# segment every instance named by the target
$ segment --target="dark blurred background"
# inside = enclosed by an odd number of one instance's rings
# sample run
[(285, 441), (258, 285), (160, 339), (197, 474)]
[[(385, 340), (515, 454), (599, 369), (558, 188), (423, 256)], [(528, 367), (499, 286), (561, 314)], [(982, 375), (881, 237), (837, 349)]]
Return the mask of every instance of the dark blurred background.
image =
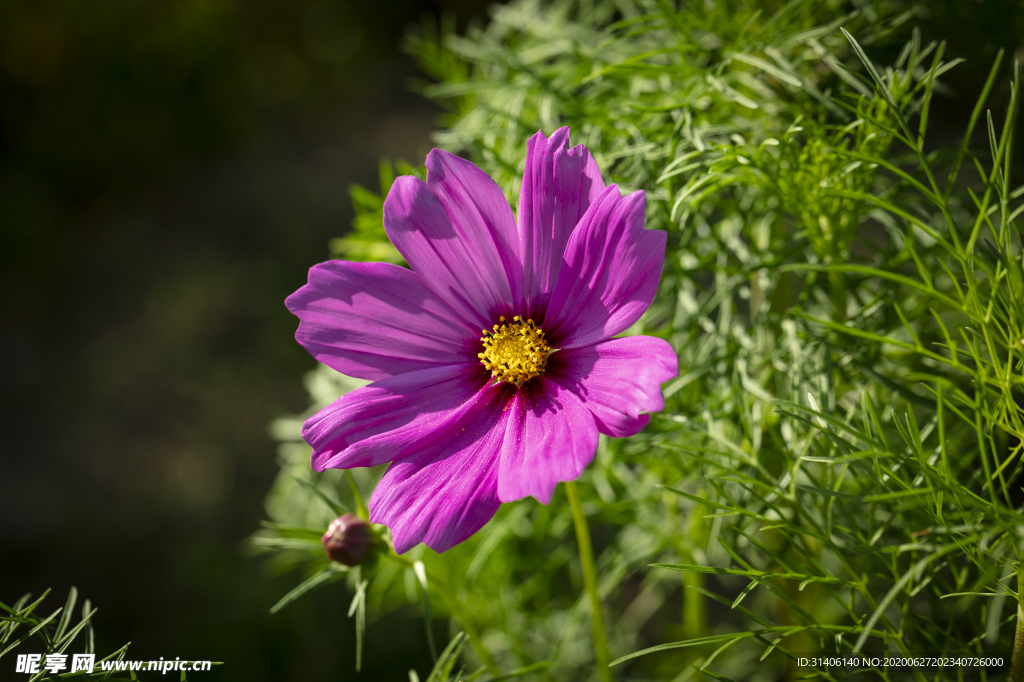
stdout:
[[(277, 471), (268, 422), (308, 406), (300, 377), (315, 364), (293, 340), (295, 321), (283, 307), (283, 298), (305, 282), (307, 267), (328, 257), (327, 241), (347, 230), (352, 214), (346, 187), (356, 181), (375, 189), (380, 156), (421, 161), (438, 110), (406, 87), (417, 70), (399, 48), (404, 27), (428, 14), (454, 13), (460, 29), (485, 17), (487, 0), (389, 0), (385, 2), (255, 0), (5, 0), (0, 3), (0, 464), (0, 602), (53, 587), (47, 613), (61, 604), (72, 584), (99, 607), (97, 651), (103, 656), (131, 640), (130, 658), (184, 657), (225, 661), (207, 680), (352, 680), (354, 639), (344, 587), (339, 583), (270, 617), (267, 611), (300, 577), (270, 578), (264, 562), (247, 557), (243, 544), (263, 516), (262, 501)], [(950, 87), (932, 113), (935, 136), (945, 143), (960, 133), (998, 46), (1016, 49), (1024, 28), (1020, 3), (938, 0), (876, 56), (890, 64), (914, 23), (930, 38), (950, 39), (946, 55), (971, 60), (945, 78)], [(406, 680), (410, 666), (425, 674), (430, 664), (419, 618), (399, 613), (371, 626), (363, 680)], [(14, 679), (12, 658), (0, 661), (0, 679)]]
[[(264, 561), (247, 557), (242, 541), (258, 527), (265, 495), (277, 471), (268, 425), (275, 416), (303, 411), (309, 403), (300, 379), (315, 363), (293, 339), (296, 323), (282, 301), (305, 281), (308, 266), (328, 258), (327, 241), (347, 231), (352, 215), (347, 186), (356, 181), (375, 189), (380, 156), (417, 160), (426, 152), (437, 108), (408, 90), (417, 70), (399, 48), (406, 25), (449, 12), (461, 27), (485, 17), (486, 0), (390, 0), (379, 2), (256, 0), (4, 0), (0, 7), (0, 453), (0, 601), (10, 604), (25, 592), (54, 588), (46, 613), (62, 605), (72, 584), (99, 607), (97, 651), (102, 657), (131, 640), (129, 659), (175, 657), (221, 660), (228, 664), (204, 680), (339, 680), (353, 676), (354, 637), (342, 583), (273, 617), (267, 609), (301, 577), (269, 578)], [(375, 626), (362, 679), (405, 680), (409, 666), (429, 670), (421, 621), (397, 616)], [(0, 662), (0, 679), (20, 678), (9, 655)]]

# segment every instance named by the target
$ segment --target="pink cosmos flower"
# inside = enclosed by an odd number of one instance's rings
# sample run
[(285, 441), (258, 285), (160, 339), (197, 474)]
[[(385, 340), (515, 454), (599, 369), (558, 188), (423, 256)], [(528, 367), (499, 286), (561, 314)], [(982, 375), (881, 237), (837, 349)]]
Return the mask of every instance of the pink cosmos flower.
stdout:
[(517, 220), (498, 185), (471, 162), (437, 148), (428, 155), (426, 183), (413, 176), (398, 177), (385, 200), (383, 218), (387, 235), (412, 269), (386, 263), (326, 262), (310, 268), (308, 283), (287, 299), (287, 307), (301, 319), (296, 338), (316, 359), (339, 372), (374, 382), (345, 395), (306, 421), (301, 435), (312, 447), (312, 469), (366, 467), (392, 462), (369, 501), (370, 521), (390, 527), (396, 552), (403, 553), (422, 541), (439, 553), (465, 540), (491, 519), (501, 503), (532, 496), (547, 505), (558, 482), (574, 480), (593, 458), (600, 433), (618, 437), (636, 434), (664, 404), (659, 385), (678, 373), (677, 358), (667, 341), (643, 336), (612, 339), (639, 319), (654, 298), (664, 261), (666, 232), (644, 229), (645, 199), (642, 190), (622, 197), (616, 185), (605, 186), (596, 163), (583, 145), (568, 148), (569, 129), (559, 129), (549, 139), (540, 131), (529, 140)]

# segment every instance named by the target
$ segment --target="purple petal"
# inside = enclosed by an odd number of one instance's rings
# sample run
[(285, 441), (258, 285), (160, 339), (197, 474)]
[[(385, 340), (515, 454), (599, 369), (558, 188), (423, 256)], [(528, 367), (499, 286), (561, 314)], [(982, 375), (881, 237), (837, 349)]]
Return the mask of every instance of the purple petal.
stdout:
[(520, 308), (537, 319), (541, 319), (550, 293), (555, 284), (569, 237), (590, 204), (598, 198), (605, 187), (599, 169), (585, 146), (579, 145), (570, 149), (568, 143), (569, 129), (565, 126), (555, 131), (549, 140), (539, 131), (527, 143), (526, 163), (518, 205), (518, 224), (525, 261), (524, 266), (525, 298)]
[(518, 391), (512, 404), (512, 414), (502, 449), (498, 477), (497, 493), (499, 501), (508, 502), (531, 495), (543, 504), (548, 504), (558, 483), (576, 479), (593, 459), (598, 439), (598, 433), (594, 418), (577, 396), (554, 380), (543, 377), (534, 380)]
[(436, 440), (411, 456), (393, 463), (375, 489), (369, 504), (370, 522), (386, 524), (391, 530), (396, 552), (403, 553), (422, 541), (436, 551), (442, 552), (465, 540), (490, 520), (500, 505), (497, 494), (498, 460), (511, 412), (507, 409), (515, 389), (507, 384), (492, 384), (481, 392), (482, 397), (444, 439)]
[(678, 358), (671, 346), (664, 340), (646, 336), (635, 336), (610, 340), (586, 347), (557, 351), (549, 357), (548, 374), (574, 392), (594, 416), (600, 433), (616, 437), (630, 436), (640, 431), (650, 418), (642, 412), (656, 412), (665, 408), (660, 385), (678, 374)]
[(418, 275), (407, 269), (389, 263), (355, 263), (343, 261), (329, 261), (310, 268), (308, 283), (285, 300), (289, 310), (301, 319), (295, 338), (319, 361), (342, 373), (364, 379), (375, 380), (423, 368), (471, 362), (476, 359), (479, 331), (458, 318), (452, 310), (426, 287)]
[(577, 348), (608, 339), (636, 322), (650, 304), (657, 290), (663, 264), (667, 232), (644, 229), (645, 199), (642, 190), (622, 198), (616, 185), (610, 185), (588, 209), (569, 239), (561, 269), (549, 303), (543, 327), (548, 336), (561, 348)]
[(376, 382), (368, 386), (351, 391), (307, 420), (301, 435), (313, 448), (311, 465), (314, 470), (373, 466), (404, 457), (422, 448), (443, 435), (481, 398), (481, 390), (489, 377), (478, 364), (439, 367), (410, 372)]
[(392, 186), (383, 208), (384, 225), (389, 238), (413, 269), (432, 290), (478, 330), (492, 326), (500, 315), (509, 315), (514, 301), (512, 293), (522, 288), (522, 265), (514, 216), (506, 198), (496, 183), (485, 173), (470, 162), (436, 148), (427, 156), (427, 183), (412, 176), (400, 176)]

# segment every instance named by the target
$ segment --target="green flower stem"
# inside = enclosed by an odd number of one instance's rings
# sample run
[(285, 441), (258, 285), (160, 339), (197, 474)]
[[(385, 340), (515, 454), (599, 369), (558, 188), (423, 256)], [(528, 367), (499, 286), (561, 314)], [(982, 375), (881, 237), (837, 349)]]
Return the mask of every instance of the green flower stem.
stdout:
[(1018, 604), (1017, 620), (1011, 671), (1010, 673), (1009, 682), (1024, 682), (1024, 609)]
[(571, 507), (577, 538), (585, 588), (590, 598), (591, 616), (595, 655), (602, 682), (612, 682), (611, 658), (607, 640), (602, 604), (598, 588), (598, 583), (590, 535), (575, 482), (567, 481), (564, 485)]
[[(502, 674), (496, 662), (484, 645), (463, 606), (443, 580), (427, 568), (426, 572), (428, 583), (442, 596), (451, 612), (468, 638), (471, 645), (489, 672), (494, 677), (500, 677)], [(414, 562), (403, 556), (390, 552), (386, 556), (390, 560), (409, 569), (414, 569)]]

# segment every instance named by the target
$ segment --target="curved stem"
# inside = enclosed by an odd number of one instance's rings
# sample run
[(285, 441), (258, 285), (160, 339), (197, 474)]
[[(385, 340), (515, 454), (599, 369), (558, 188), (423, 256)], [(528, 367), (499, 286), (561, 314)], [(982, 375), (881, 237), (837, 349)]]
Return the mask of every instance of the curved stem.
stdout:
[(1017, 616), (1012, 661), (1009, 682), (1024, 682), (1024, 562), (1018, 556), (1017, 577)]
[(1024, 611), (1018, 603), (1017, 621), (1013, 653), (1012, 664), (1009, 680), (1011, 682), (1024, 682)]
[(570, 504), (577, 538), (585, 588), (589, 596), (595, 655), (602, 682), (612, 682), (611, 657), (608, 645), (602, 605), (598, 587), (598, 583), (590, 535), (575, 482), (569, 481), (564, 484)]
[[(496, 662), (485, 647), (460, 602), (444, 581), (431, 571), (427, 570), (426, 574), (429, 583), (443, 598), (469, 640), (471, 645), (489, 672), (494, 677), (501, 677), (501, 672)], [(409, 569), (414, 569), (414, 562), (403, 556), (390, 552), (385, 557)]]

